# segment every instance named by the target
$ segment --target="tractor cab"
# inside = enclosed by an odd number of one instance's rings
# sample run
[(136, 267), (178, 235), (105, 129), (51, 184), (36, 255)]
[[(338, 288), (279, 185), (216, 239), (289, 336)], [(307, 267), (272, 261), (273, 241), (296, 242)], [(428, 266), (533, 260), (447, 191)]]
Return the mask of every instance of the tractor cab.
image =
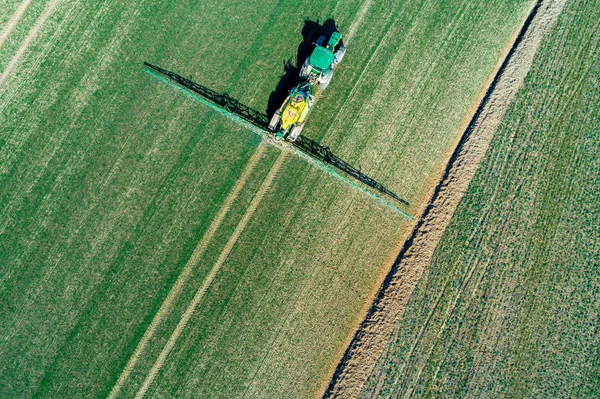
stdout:
[(334, 53), (330, 50), (326, 48), (321, 46), (317, 46), (313, 51), (309, 58), (309, 62), (310, 66), (319, 72), (326, 72), (332, 65), (335, 59)]
[(333, 70), (335, 66), (341, 62), (347, 49), (341, 43), (341, 35), (338, 31), (334, 31), (325, 45), (325, 41), (328, 39), (324, 36), (320, 36), (315, 45), (312, 53), (305, 61), (301, 68), (300, 75), (301, 79), (306, 79), (313, 84), (318, 83), (322, 89), (325, 89), (329, 84), (333, 75)]

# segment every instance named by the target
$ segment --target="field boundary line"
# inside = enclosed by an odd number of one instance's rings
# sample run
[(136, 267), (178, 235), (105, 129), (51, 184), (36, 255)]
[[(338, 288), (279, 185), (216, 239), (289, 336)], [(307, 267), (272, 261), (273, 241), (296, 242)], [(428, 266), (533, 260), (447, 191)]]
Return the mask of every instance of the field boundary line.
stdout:
[[(436, 248), (452, 218), (490, 144), (495, 132), (524, 81), (543, 38), (553, 27), (567, 0), (536, 0), (510, 45), (510, 49), (499, 66), (478, 107), (474, 113), (432, 194), (431, 199), (391, 268), (366, 315), (354, 335), (336, 369), (324, 394), (323, 398), (357, 398), (385, 348), (404, 312), (412, 294), (425, 269), (429, 264)], [(412, 396), (412, 390), (407, 390), (405, 398)]]
[(25, 12), (30, 5), (32, 0), (23, 0), (16, 10), (0, 33), (0, 48), (6, 40), (12, 33), (22, 18)]
[[(475, 265), (469, 269), (464, 282), (458, 288), (451, 307), (444, 317), (443, 322), (436, 336), (436, 342), (445, 330), (449, 319), (454, 311), (460, 298), (465, 292), (468, 285), (474, 285), (472, 290), (476, 290), (480, 287), (485, 275), (486, 274), (482, 273), (478, 280), (473, 283), (470, 282), (474, 274), (477, 269)], [(512, 211), (504, 210), (507, 213), (504, 222), (500, 227), (502, 232), (499, 236), (503, 237), (507, 234), (508, 226), (507, 222), (510, 218)], [(514, 203), (516, 197), (523, 187), (521, 182), (508, 198), (511, 199), (506, 203)], [(555, 114), (557, 118), (561, 118), (567, 108), (557, 108), (558, 110)], [(581, 81), (576, 83), (571, 94), (578, 92), (581, 86)], [(527, 146), (521, 146), (518, 159), (525, 153)], [(484, 273), (488, 270), (491, 263), (489, 259), (482, 269)], [(531, 174), (534, 164), (531, 164), (524, 174), (526, 176)], [(526, 136), (526, 144), (530, 144), (533, 136), (530, 134)], [(434, 348), (431, 348), (427, 355), (427, 359), (431, 357)], [(473, 302), (473, 298), (467, 298), (466, 301), (469, 305)], [(441, 364), (436, 369), (436, 376), (440, 372)], [(424, 364), (419, 371), (419, 375), (423, 372)], [(493, 253), (497, 253), (498, 248), (494, 248)], [(501, 241), (497, 245), (498, 247), (505, 242)], [(448, 354), (446, 353), (444, 360)], [(587, 75), (584, 72), (583, 76)], [(590, 70), (588, 68), (586, 72)]]
[(162, 350), (145, 380), (142, 386), (135, 397), (136, 399), (144, 397), (160, 371), (164, 365), (167, 357), (173, 349), (199, 304), (203, 299), (208, 289), (212, 284), (220, 270), (227, 260), (239, 237), (246, 227), (271, 185), (274, 179), (277, 175), (287, 156), (288, 152), (282, 151), (275, 162), (250, 204), (224, 248), (201, 286), (196, 293), (193, 299), (182, 316), (181, 319)]
[(35, 39), (39, 32), (58, 4), (59, 0), (51, 0), (44, 9), (42, 13), (17, 51), (0, 76), (0, 87), (7, 77), (16, 66), (29, 46)]
[(191, 276), (192, 269), (199, 261), (201, 257), (205, 252), (209, 244), (245, 185), (249, 177), (264, 154), (266, 150), (266, 146), (261, 144), (251, 157), (242, 174), (229, 193), (216, 217), (215, 217), (192, 253), (178, 277), (143, 336), (112, 389), (108, 397), (111, 399), (117, 396), (136, 365), (142, 354), (150, 341), (154, 336), (159, 326), (171, 311), (175, 300), (180, 294), (184, 286), (188, 281)]

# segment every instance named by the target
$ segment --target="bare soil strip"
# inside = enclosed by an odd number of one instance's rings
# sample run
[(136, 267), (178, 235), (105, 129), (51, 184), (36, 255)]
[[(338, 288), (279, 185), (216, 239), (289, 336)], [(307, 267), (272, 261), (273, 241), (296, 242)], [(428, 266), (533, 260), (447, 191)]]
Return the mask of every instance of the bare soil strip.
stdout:
[(58, 4), (58, 0), (51, 0), (45, 8), (42, 13), (17, 51), (0, 76), (0, 86), (6, 78), (14, 69), (29, 46), (35, 39), (46, 21), (50, 16)]
[(542, 39), (551, 30), (564, 6), (566, 0), (538, 0), (516, 36), (506, 57), (500, 66), (449, 161), (441, 179), (433, 192), (432, 198), (402, 249), (333, 375), (323, 398), (358, 398), (364, 384), (389, 341), (424, 270), (428, 266), (436, 248), (454, 213), (487, 150), (495, 132), (514, 97), (526, 77)]
[(192, 301), (189, 305), (165, 346), (158, 357), (140, 389), (136, 395), (136, 398), (143, 398), (163, 366), (167, 357), (174, 347), (185, 328), (208, 289), (212, 284), (219, 271), (226, 261), (239, 237), (245, 228), (277, 175), (287, 156), (288, 152), (282, 151), (246, 211), (213, 267), (201, 286), (196, 293)]
[(30, 5), (32, 0), (23, 0), (13, 15), (9, 20), (7, 24), (0, 33), (0, 47), (1, 47), (14, 30), (17, 25)]
[(193, 252), (161, 306), (152, 321), (123, 370), (119, 378), (109, 394), (109, 398), (115, 398), (119, 393), (125, 382), (126, 382), (149, 342), (154, 336), (159, 326), (167, 315), (171, 312), (174, 301), (179, 295), (191, 276), (191, 272), (207, 249), (209, 243), (212, 239), (247, 181), (249, 177), (264, 154), (266, 150), (266, 145), (260, 145), (255, 153), (250, 158), (242, 174), (230, 192), (219, 212), (214, 219)]

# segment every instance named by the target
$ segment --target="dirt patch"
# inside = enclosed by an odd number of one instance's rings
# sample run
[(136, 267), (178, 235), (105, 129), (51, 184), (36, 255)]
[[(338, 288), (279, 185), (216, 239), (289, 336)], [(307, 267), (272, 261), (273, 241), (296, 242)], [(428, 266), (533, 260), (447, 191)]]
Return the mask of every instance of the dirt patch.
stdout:
[(463, 197), (496, 131), (515, 95), (526, 77), (542, 39), (551, 30), (564, 6), (566, 0), (538, 0), (533, 6), (486, 92), (449, 161), (446, 168), (418, 222), (404, 245), (340, 362), (323, 397), (328, 398), (356, 398), (388, 343), (424, 270), (428, 265), (459, 203)]

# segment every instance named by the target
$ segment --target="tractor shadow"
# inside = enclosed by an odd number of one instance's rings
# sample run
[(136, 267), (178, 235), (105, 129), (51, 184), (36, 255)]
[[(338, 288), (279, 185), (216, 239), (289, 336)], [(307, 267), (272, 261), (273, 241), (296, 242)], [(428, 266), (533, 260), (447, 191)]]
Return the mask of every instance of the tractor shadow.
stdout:
[(317, 41), (320, 36), (329, 37), (336, 30), (337, 26), (333, 19), (327, 19), (322, 25), (319, 20), (315, 21), (306, 18), (301, 32), (303, 39), (297, 50), (296, 61), (294, 64), (290, 58), (282, 64), (284, 72), (274, 91), (270, 95), (266, 111), (267, 116), (271, 117), (284, 101), (291, 89), (301, 82), (299, 75), (300, 70), (305, 61), (311, 54), (313, 47), (313, 43)]
[[(203, 97), (254, 125), (264, 130), (268, 130), (268, 120), (267, 115), (251, 108), (225, 93), (220, 93), (175, 73), (153, 65), (144, 61), (144, 66), (194, 93)], [(385, 196), (389, 197), (405, 205), (409, 205), (409, 203), (388, 189), (383, 185), (374, 179), (362, 172), (334, 154), (329, 147), (323, 146), (311, 139), (301, 135), (296, 141), (292, 143), (296, 148), (350, 176), (377, 191)]]

